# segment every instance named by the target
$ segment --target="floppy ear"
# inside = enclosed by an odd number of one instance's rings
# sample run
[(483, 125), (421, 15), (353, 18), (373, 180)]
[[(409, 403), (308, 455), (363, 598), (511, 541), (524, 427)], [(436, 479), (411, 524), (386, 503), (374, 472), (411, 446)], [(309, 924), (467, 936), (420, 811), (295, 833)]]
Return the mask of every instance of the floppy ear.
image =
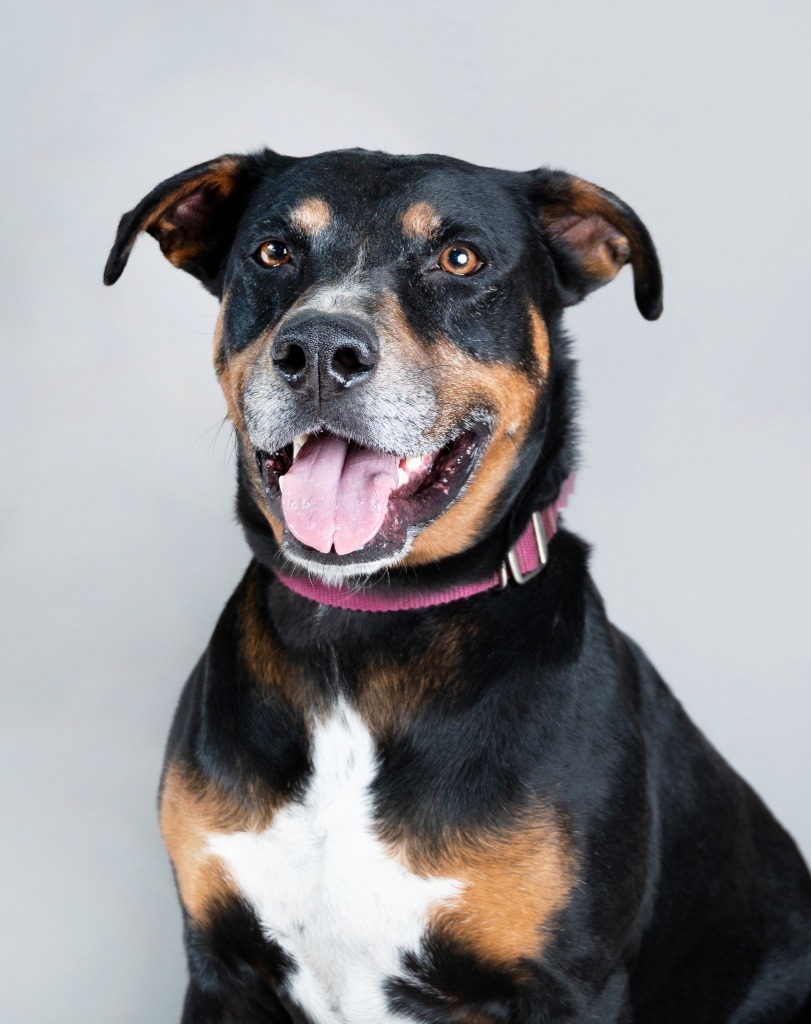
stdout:
[(636, 304), (645, 319), (654, 320), (661, 315), (663, 305), (661, 269), (653, 242), (645, 226), (632, 209), (611, 192), (564, 172), (542, 169), (531, 173), (531, 198), (539, 217), (545, 238), (552, 252), (562, 288), (564, 305), (572, 305), (580, 301), (590, 292), (612, 280), (627, 262), (633, 267)]
[(110, 285), (116, 282), (123, 272), (138, 234), (145, 230), (158, 240), (162, 252), (171, 263), (198, 278), (209, 291), (219, 295), (221, 270), (234, 236), (237, 224), (262, 170), (268, 165), (287, 160), (270, 151), (255, 155), (225, 155), (183, 171), (158, 185), (136, 207), (121, 218), (117, 234), (104, 271), (104, 283)]

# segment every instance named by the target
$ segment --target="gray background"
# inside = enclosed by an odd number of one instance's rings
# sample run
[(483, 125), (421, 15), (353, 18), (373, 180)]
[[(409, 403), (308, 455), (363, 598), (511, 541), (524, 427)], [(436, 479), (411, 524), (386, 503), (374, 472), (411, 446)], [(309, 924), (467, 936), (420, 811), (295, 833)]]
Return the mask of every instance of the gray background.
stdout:
[(556, 3), (231, 3), (79, 0), (7, 6), (4, 18), (2, 316), (3, 485), (0, 491), (3, 581), (3, 810), (0, 1017), (6, 1024), (139, 1024), (177, 1020), (183, 985), (179, 914), (155, 821), (154, 793), (172, 706), (248, 556), (232, 514), (233, 465), (209, 348), (217, 305), (192, 279), (172, 269), (149, 238), (142, 240), (120, 285), (104, 291), (100, 274), (118, 217), (163, 177), (221, 152), (268, 145), (294, 155), (353, 145), (397, 151), (437, 151), (514, 169), (557, 164), (620, 193), (644, 217), (661, 251), (666, 279), (666, 315), (653, 326), (636, 314), (629, 271), (569, 316), (582, 364), (584, 463), (567, 522), (595, 544), (594, 572), (614, 619), (642, 643), (699, 724), (766, 799), (809, 854), (811, 835), (808, 765), (808, 514), (811, 507), (808, 320), (809, 158), (808, 4), (802, 2)]

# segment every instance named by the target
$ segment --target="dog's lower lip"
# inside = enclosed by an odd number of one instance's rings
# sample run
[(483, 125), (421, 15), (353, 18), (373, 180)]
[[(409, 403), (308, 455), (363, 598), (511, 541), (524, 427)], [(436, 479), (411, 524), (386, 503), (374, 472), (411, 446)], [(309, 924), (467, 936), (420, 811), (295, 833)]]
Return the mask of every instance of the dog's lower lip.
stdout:
[[(389, 495), (387, 510), (377, 534), (369, 541), (347, 555), (337, 555), (334, 549), (325, 554), (298, 540), (291, 532), (285, 521), (283, 505), (284, 478), (304, 445), (312, 438), (335, 436), (323, 431), (313, 435), (300, 435), (286, 445), (273, 452), (257, 450), (255, 454), (262, 477), (266, 501), (272, 513), (285, 524), (285, 543), (323, 561), (350, 561), (391, 555), (405, 546), (409, 528), (422, 526), (436, 518), (455, 498), (466, 482), (482, 448), (486, 433), (482, 426), (473, 426), (463, 430), (441, 448), (421, 456), (400, 456), (397, 463), (397, 480)], [(350, 442), (357, 449), (368, 452), (375, 451)]]

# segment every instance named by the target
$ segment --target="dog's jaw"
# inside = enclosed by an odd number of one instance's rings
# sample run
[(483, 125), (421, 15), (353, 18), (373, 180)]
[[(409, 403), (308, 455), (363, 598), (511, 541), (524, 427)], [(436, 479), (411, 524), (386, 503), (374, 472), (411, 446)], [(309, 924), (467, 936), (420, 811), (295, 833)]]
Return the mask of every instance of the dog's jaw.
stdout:
[(399, 564), (409, 553), (420, 530), (438, 518), (463, 495), (489, 441), (487, 428), (481, 423), (459, 431), (445, 446), (421, 456), (397, 456), (375, 451), (323, 432), (299, 436), (276, 453), (256, 452), (254, 457), (260, 473), (265, 503), (270, 514), (283, 525), (281, 557), (327, 583), (371, 576)]

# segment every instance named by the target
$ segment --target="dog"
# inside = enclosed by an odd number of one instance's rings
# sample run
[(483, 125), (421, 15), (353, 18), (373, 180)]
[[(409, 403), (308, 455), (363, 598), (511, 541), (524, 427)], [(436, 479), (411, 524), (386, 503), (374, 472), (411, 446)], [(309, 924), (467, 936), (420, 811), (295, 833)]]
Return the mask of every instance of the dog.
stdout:
[(576, 469), (576, 368), (562, 324), (563, 312), (631, 264), (637, 308), (650, 321), (662, 312), (662, 275), (650, 233), (630, 206), (605, 189), (561, 171), (507, 172), (434, 155), (402, 156), (353, 149), (298, 159), (268, 151), (215, 158), (163, 181), (121, 220), (104, 275), (107, 285), (119, 279), (140, 231), (155, 236), (164, 255), (221, 300), (213, 359), (238, 442), (238, 514), (254, 557), (183, 692), (169, 737), (160, 793), (160, 820), (181, 900), (190, 975), (182, 1024), (392, 1024), (413, 1021), (441, 1024), (754, 1024), (811, 1021), (811, 878), (791, 838), (695, 727), (639, 648), (610, 623), (588, 570), (588, 547), (558, 522)]

